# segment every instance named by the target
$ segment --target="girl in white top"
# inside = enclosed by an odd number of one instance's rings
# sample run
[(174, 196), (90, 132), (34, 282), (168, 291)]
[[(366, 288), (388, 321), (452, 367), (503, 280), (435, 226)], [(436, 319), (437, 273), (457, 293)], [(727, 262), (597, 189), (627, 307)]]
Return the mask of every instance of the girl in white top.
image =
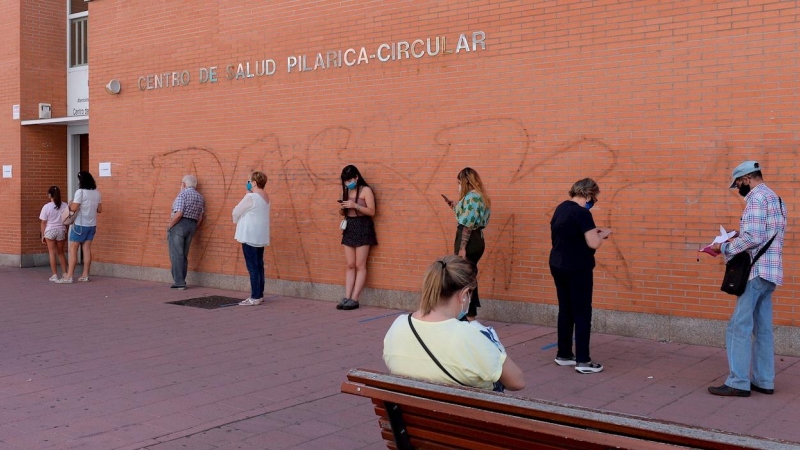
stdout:
[(79, 245), (82, 249), (83, 263), (83, 272), (77, 281), (82, 282), (88, 282), (91, 263), (91, 245), (96, 232), (97, 214), (102, 213), (102, 201), (100, 192), (97, 190), (95, 180), (89, 172), (82, 171), (78, 173), (79, 189), (75, 194), (72, 202), (69, 206), (70, 211), (75, 212), (77, 218), (69, 230), (69, 269), (57, 283), (62, 284), (68, 284), (73, 282), (73, 277), (77, 262), (77, 252)]
[(61, 263), (62, 272), (67, 272), (67, 264), (64, 253), (66, 238), (66, 228), (63, 224), (63, 219), (67, 214), (68, 207), (66, 203), (62, 202), (60, 190), (57, 186), (51, 186), (48, 191), (49, 202), (43, 206), (39, 217), (41, 221), (41, 241), (47, 245), (49, 256), (49, 261), (52, 273), (49, 281), (56, 281), (59, 279), (57, 269), (57, 260)]
[(270, 245), (270, 199), (264, 189), (267, 182), (267, 177), (263, 172), (255, 171), (247, 182), (247, 193), (233, 210), (232, 215), (233, 221), (236, 225), (235, 239), (242, 244), (242, 248), (247, 269), (250, 275), (251, 289), (251, 294), (249, 298), (238, 303), (243, 306), (253, 306), (262, 303), (265, 282), (264, 267), (264, 247)]
[[(425, 275), (420, 309), (410, 315), (403, 315), (397, 318), (386, 334), (384, 341), (383, 359), (392, 374), (428, 380), (441, 383), (458, 384), (487, 389), (499, 388), (498, 381), (508, 390), (520, 390), (526, 386), (522, 370), (511, 360), (493, 332), (481, 326), (462, 321), (469, 308), (471, 293), (476, 286), (477, 269), (474, 264), (457, 255), (449, 255), (438, 260), (430, 266)], [(434, 360), (426, 351), (423, 342), (442, 367), (438, 366)]]

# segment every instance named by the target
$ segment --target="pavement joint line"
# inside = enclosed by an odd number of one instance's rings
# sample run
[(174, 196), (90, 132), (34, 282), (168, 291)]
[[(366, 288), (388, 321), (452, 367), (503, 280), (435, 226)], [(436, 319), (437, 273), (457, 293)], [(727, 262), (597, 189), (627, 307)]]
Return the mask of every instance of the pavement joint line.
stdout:
[[(146, 444), (143, 447), (141, 442), (124, 447), (118, 450), (132, 449), (130, 450), (141, 449), (146, 449), (149, 447), (160, 445), (180, 439), (187, 438), (215, 429), (247, 420), (293, 408), (309, 403), (341, 395), (343, 395), (340, 391), (326, 396), (311, 399), (295, 404), (272, 410), (264, 410), (260, 413), (246, 416), (244, 417), (213, 425), (216, 421), (209, 422), (186, 429), (150, 438), (143, 442), (154, 440), (158, 443)], [(169, 437), (165, 440), (160, 439), (164, 437)]]
[(408, 313), (407, 311), (401, 311), (388, 314), (373, 317), (359, 320), (358, 323), (364, 323), (379, 319), (398, 315)]

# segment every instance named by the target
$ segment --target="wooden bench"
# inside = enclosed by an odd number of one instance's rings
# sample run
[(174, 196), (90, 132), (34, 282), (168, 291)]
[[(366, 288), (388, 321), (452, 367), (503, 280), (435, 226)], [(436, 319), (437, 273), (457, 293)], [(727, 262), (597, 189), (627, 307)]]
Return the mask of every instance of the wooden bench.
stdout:
[(369, 371), (355, 369), (350, 371), (340, 390), (345, 393), (371, 398), (388, 448), (403, 450), (416, 448), (435, 449), (608, 449), (612, 448), (646, 450), (688, 448), (713, 449), (799, 449), (799, 445), (774, 440), (703, 429), (673, 423), (542, 401), (524, 399), (477, 389), (437, 384)]

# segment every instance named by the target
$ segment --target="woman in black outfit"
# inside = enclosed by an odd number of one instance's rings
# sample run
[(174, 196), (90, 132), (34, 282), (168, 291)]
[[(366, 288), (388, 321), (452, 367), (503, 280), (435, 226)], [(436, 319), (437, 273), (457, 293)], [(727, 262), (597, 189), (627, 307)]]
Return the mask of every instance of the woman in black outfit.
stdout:
[(367, 270), (367, 260), (371, 246), (378, 244), (373, 220), (376, 210), (374, 193), (355, 166), (349, 165), (343, 169), (341, 176), (342, 196), (340, 203), (340, 212), (346, 220), (346, 226), (343, 230), (341, 243), (344, 247), (347, 264), (345, 291), (345, 295), (337, 305), (337, 309), (351, 310), (359, 307), (358, 298), (366, 282)]
[[(588, 177), (575, 183), (569, 192), (570, 199), (563, 202), (556, 208), (551, 221), (551, 232), (552, 248), (549, 261), (550, 269), (556, 287), (559, 306), (558, 319), (558, 350), (555, 362), (562, 366), (575, 366), (575, 370), (580, 373), (596, 373), (603, 370), (603, 366), (590, 358), (589, 347), (592, 311), (593, 271), (595, 264), (594, 252), (611, 233), (610, 229), (597, 228), (589, 210), (596, 203), (600, 190), (596, 182)], [(575, 354), (572, 349), (573, 328), (575, 336)]]

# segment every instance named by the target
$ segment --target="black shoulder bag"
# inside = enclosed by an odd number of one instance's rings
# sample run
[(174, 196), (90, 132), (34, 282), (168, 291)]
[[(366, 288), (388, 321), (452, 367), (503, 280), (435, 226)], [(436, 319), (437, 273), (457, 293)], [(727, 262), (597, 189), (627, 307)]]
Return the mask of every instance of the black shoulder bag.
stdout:
[(457, 383), (462, 386), (466, 386), (450, 374), (440, 363), (434, 356), (421, 339), (414, 327), (411, 320), (411, 313), (408, 316), (408, 322), (411, 329), (418, 341), (426, 352), (439, 368), (450, 378)]
[(751, 269), (756, 262), (767, 250), (777, 235), (777, 232), (756, 255), (752, 261), (747, 250), (741, 252), (737, 254), (727, 263), (721, 287), (720, 289), (725, 292), (732, 295), (739, 296), (744, 293)]

